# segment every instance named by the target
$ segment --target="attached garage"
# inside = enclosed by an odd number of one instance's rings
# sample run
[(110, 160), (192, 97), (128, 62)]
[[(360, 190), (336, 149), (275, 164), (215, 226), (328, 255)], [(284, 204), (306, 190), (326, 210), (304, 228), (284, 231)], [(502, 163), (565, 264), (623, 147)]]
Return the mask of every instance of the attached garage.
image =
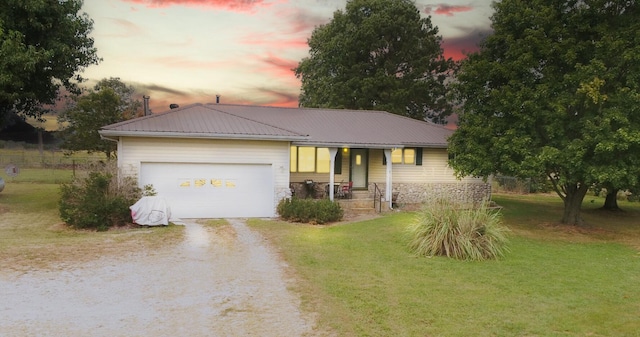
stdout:
[(139, 184), (143, 186), (151, 183), (160, 196), (166, 199), (170, 206), (174, 217), (195, 218), (267, 217), (274, 216), (274, 177), (272, 165), (268, 164), (169, 163), (165, 162), (141, 162), (140, 167)]

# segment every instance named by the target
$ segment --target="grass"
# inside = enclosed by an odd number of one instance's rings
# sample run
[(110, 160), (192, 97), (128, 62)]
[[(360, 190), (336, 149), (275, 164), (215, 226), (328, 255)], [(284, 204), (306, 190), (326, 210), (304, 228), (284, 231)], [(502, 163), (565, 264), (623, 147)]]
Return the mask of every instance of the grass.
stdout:
[(414, 213), (398, 213), (363, 222), (330, 226), (309, 226), (275, 221), (253, 220), (249, 223), (280, 248), (283, 256), (296, 271), (301, 281), (297, 290), (302, 296), (306, 310), (319, 312), (319, 325), (341, 336), (640, 336), (640, 255), (637, 244), (640, 239), (640, 204), (620, 204), (627, 211), (614, 215), (595, 210), (603, 201), (585, 199), (585, 219), (590, 226), (581, 229), (562, 227), (554, 222), (561, 217), (562, 207), (555, 196), (519, 196), (499, 195), (494, 198), (504, 209), (504, 221), (512, 231), (509, 254), (497, 261), (467, 262), (438, 257), (419, 258), (409, 252), (404, 230), (416, 218)]
[[(36, 149), (12, 148), (0, 148), (0, 178), (2, 178), (8, 183), (41, 183), (54, 184), (70, 182), (74, 175), (84, 173), (88, 165), (105, 160), (105, 155), (101, 153), (95, 153), (89, 154), (85, 152), (78, 152), (68, 156), (59, 151), (43, 151), (42, 154)], [(14, 165), (20, 170), (17, 176), (10, 176), (5, 172), (5, 168), (10, 164)]]
[(150, 248), (154, 249), (181, 242), (183, 229), (180, 225), (156, 228), (121, 228), (103, 232), (71, 230), (62, 223), (58, 215), (59, 185), (42, 183), (9, 183), (0, 194), (0, 270), (10, 270), (25, 271), (35, 268), (52, 268), (62, 264), (89, 261), (107, 255), (124, 255)]

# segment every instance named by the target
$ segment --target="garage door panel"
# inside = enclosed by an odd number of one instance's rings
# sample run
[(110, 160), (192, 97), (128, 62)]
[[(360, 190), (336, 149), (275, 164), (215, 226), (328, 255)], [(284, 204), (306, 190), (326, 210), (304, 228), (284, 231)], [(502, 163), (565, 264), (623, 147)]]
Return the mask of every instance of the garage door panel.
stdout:
[(273, 186), (273, 173), (271, 165), (257, 164), (202, 164), (180, 163), (141, 163), (140, 185), (152, 184), (159, 195), (167, 199), (172, 210), (172, 214), (177, 217), (209, 218), (230, 217), (268, 217), (273, 216), (274, 209)]

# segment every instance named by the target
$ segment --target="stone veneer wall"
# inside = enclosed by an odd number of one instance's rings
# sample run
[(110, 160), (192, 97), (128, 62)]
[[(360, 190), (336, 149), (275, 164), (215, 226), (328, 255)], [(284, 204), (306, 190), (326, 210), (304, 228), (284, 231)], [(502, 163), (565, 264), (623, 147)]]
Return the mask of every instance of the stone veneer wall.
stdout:
[(309, 185), (303, 182), (291, 182), (290, 186), (294, 195), (298, 198), (312, 198), (317, 199), (322, 198), (326, 196), (326, 183), (314, 182)]
[[(406, 205), (412, 205), (416, 206), (426, 202), (431, 202), (440, 199), (447, 199), (456, 202), (462, 202), (466, 203), (470, 202), (477, 203), (485, 200), (489, 200), (491, 196), (491, 184), (485, 183), (455, 183), (393, 183), (393, 192), (399, 192), (396, 202), (399, 206)], [(382, 192), (384, 197), (385, 194), (386, 183), (377, 183), (378, 187)], [(374, 183), (369, 183), (369, 192), (372, 196), (374, 192)]]

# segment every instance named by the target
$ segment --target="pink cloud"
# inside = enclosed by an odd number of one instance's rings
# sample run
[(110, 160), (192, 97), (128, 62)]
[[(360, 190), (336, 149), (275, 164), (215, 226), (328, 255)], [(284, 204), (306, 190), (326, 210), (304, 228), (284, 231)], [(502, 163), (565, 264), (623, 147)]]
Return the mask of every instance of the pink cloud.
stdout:
[(252, 45), (267, 45), (273, 47), (274, 49), (295, 48), (301, 48), (305, 49), (308, 48), (307, 41), (307, 37), (296, 37), (287, 39), (283, 38), (279, 35), (274, 33), (266, 33), (262, 34), (254, 34), (248, 35), (238, 41), (243, 44)]
[(298, 8), (282, 9), (276, 13), (277, 17), (282, 24), (281, 31), (277, 33), (271, 32), (254, 33), (248, 34), (241, 38), (239, 42), (247, 45), (258, 46), (269, 46), (279, 50), (297, 48), (304, 49), (308, 48), (307, 40), (311, 35), (314, 28), (327, 22), (328, 19)]
[(140, 5), (152, 8), (161, 8), (173, 6), (200, 7), (232, 11), (241, 12), (252, 12), (255, 8), (269, 6), (273, 4), (273, 1), (263, 0), (121, 0), (123, 1)]
[(294, 73), (292, 69), (298, 66), (298, 62), (293, 60), (289, 60), (275, 56), (275, 55), (270, 54), (262, 60), (269, 66), (269, 68), (273, 69), (272, 73), (281, 76), (290, 76), (295, 78)]
[(451, 16), (455, 15), (456, 13), (465, 12), (473, 10), (473, 7), (469, 6), (459, 6), (444, 4), (439, 4), (437, 5), (429, 5), (425, 7), (425, 13), (428, 14), (440, 15)]

